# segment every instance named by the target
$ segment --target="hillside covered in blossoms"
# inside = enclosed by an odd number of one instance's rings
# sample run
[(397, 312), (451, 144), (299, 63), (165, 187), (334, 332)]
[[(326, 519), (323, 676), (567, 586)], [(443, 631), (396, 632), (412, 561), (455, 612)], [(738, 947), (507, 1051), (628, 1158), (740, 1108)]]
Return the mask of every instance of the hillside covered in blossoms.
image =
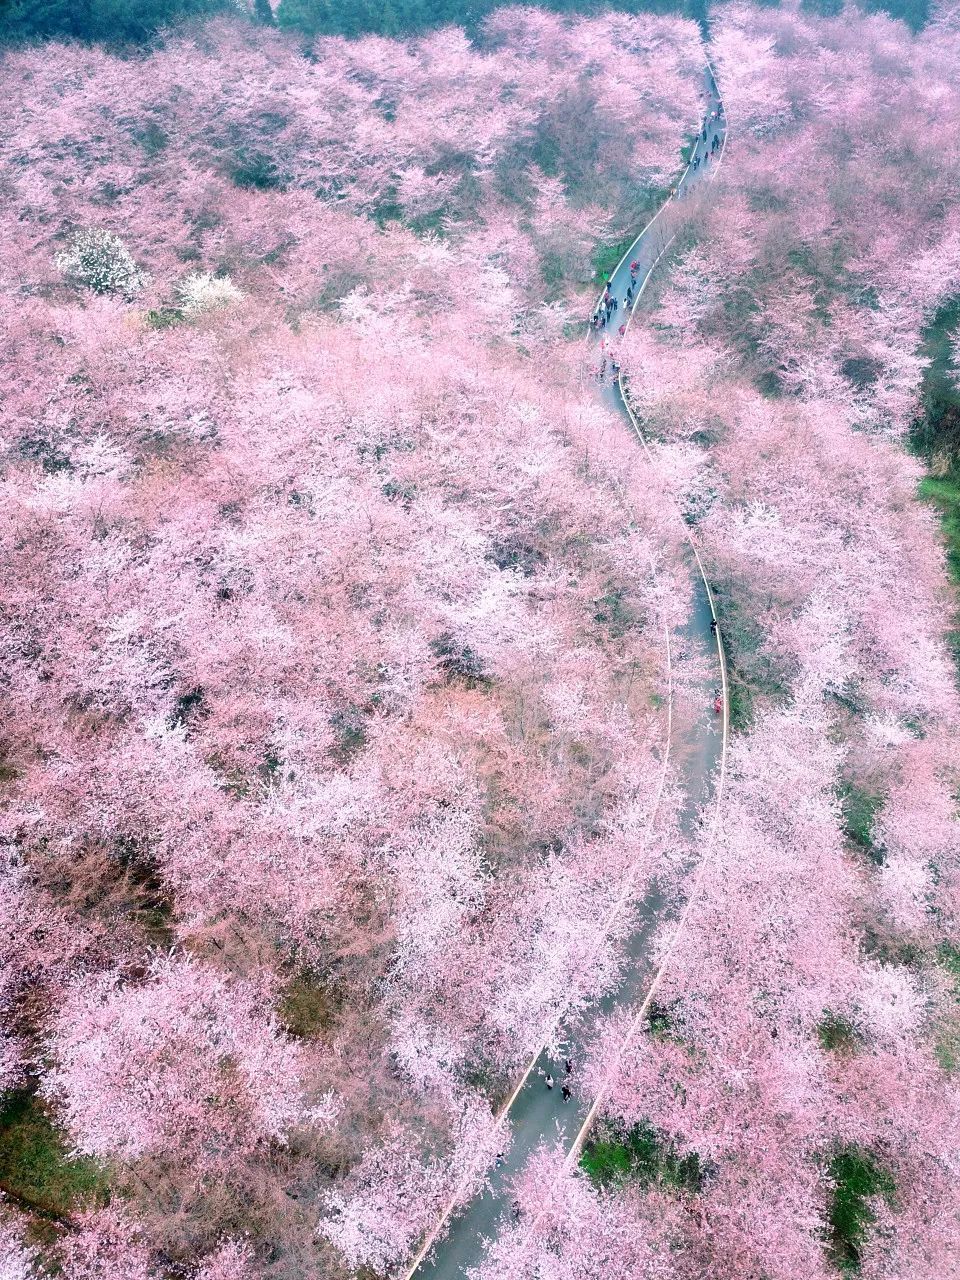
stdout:
[[(7, 105), (0, 147), (0, 1280), (334, 1280), (469, 1275), (470, 1280), (948, 1280), (960, 1256), (960, 841), (960, 9), (949, 3), (908, 19), (836, 6), (738, 4), (661, 13), (508, 7), (436, 21), (359, 16), (345, 39), (323, 5), (172, 5), (155, 25), (96, 0), (89, 32), (58, 7), (13, 5), (0, 70)], [(470, 1267), (452, 1262), (480, 1203), (490, 1221)], [(523, 1118), (546, 1097), (578, 1134)]]

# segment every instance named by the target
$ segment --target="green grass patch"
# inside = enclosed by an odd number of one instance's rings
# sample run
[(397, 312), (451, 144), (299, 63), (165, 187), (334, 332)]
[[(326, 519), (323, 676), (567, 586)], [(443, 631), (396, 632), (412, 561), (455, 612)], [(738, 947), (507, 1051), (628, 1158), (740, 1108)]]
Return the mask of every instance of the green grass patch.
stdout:
[[(595, 249), (592, 264), (597, 280), (601, 285), (606, 281), (634, 243), (640, 230), (666, 200), (671, 189), (668, 185), (661, 188), (649, 189), (643, 192), (633, 216), (638, 229), (628, 236), (613, 244), (601, 244)], [(685, 159), (681, 168), (687, 167)]]
[(839, 791), (844, 833), (851, 845), (864, 854), (876, 865), (884, 865), (885, 852), (882, 846), (875, 841), (873, 834), (876, 817), (883, 804), (882, 797), (851, 782), (842, 782)]
[(871, 1200), (881, 1195), (891, 1205), (896, 1188), (892, 1176), (878, 1162), (872, 1152), (852, 1146), (843, 1148), (833, 1156), (828, 1167), (828, 1176), (832, 1186), (828, 1217), (830, 1230), (828, 1251), (832, 1260), (841, 1272), (851, 1275), (859, 1271), (863, 1246), (876, 1216)]
[(912, 424), (910, 438), (913, 449), (927, 460), (942, 459), (948, 469), (956, 469), (960, 464), (960, 387), (956, 383), (952, 354), (952, 337), (960, 327), (960, 297), (951, 300), (939, 310), (925, 330), (920, 352), (929, 362), (924, 372), (922, 391), (922, 413)]
[[(953, 362), (952, 337), (960, 328), (960, 297), (953, 299), (938, 311), (925, 332), (921, 352), (930, 362), (923, 375), (922, 411), (911, 427), (910, 442), (912, 450), (927, 463), (933, 473), (920, 482), (919, 497), (938, 511), (944, 542), (948, 573), (954, 586), (960, 586), (960, 391)], [(960, 610), (955, 609), (947, 638), (956, 664), (960, 669)]]
[(646, 1020), (646, 1027), (649, 1034), (655, 1038), (681, 1041), (681, 1037), (676, 1012), (678, 1006), (677, 1002), (667, 1005), (654, 1000), (649, 1004)]
[(22, 1202), (40, 1211), (60, 1217), (69, 1217), (83, 1207), (104, 1205), (109, 1199), (109, 1182), (105, 1171), (97, 1162), (86, 1158), (73, 1158), (68, 1153), (66, 1141), (33, 1089), (24, 1087), (7, 1094), (0, 1116), (0, 1187)]
[(960, 1068), (960, 948), (945, 942), (939, 946), (937, 953), (937, 961), (948, 977), (952, 987), (955, 1005), (952, 1009), (948, 1007), (937, 1028), (935, 1040), (935, 1052), (941, 1067), (949, 1073), (957, 1072)]
[[(944, 543), (948, 574), (955, 587), (960, 587), (960, 462), (949, 475), (940, 477), (928, 476), (921, 481), (918, 492), (921, 499), (931, 504), (938, 511)], [(955, 609), (946, 637), (956, 664), (960, 669), (960, 609)]]
[(960, 1002), (960, 949), (952, 944), (945, 942), (939, 945), (937, 956), (939, 962), (947, 972), (953, 984), (956, 997)]
[(594, 254), (593, 265), (596, 277), (601, 284), (607, 280), (632, 244), (635, 237), (631, 236), (614, 244), (598, 246)]
[(704, 1175), (699, 1156), (694, 1152), (680, 1157), (672, 1143), (648, 1124), (638, 1124), (624, 1134), (611, 1128), (603, 1131), (585, 1147), (580, 1160), (581, 1166), (597, 1186), (605, 1188), (620, 1186), (632, 1182), (645, 1187), (655, 1184), (693, 1193), (702, 1187)]
[(937, 1029), (934, 1044), (934, 1051), (940, 1066), (947, 1074), (955, 1074), (960, 1068), (960, 1019), (953, 1017), (946, 1019)]
[(955, 582), (960, 583), (960, 474), (954, 473), (948, 476), (940, 477), (930, 476), (921, 481), (919, 488), (920, 497), (935, 506), (940, 514), (947, 545), (947, 558), (951, 576)]
[(828, 1051), (842, 1055), (854, 1054), (861, 1042), (861, 1036), (852, 1023), (841, 1015), (826, 1009), (816, 1028), (817, 1037), (822, 1048)]
[(730, 721), (730, 728), (733, 733), (746, 733), (752, 725), (754, 717), (754, 700), (750, 689), (737, 672), (735, 664), (728, 660), (728, 694)]

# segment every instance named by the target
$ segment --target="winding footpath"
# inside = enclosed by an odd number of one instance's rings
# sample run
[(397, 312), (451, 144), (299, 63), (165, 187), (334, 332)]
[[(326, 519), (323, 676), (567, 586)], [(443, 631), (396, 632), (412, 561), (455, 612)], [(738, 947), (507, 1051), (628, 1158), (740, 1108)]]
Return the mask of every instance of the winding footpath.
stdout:
[[(672, 937), (655, 970), (650, 958), (650, 944), (655, 928), (662, 923), (665, 905), (658, 891), (649, 892), (638, 909), (636, 928), (628, 944), (629, 962), (619, 986), (594, 1003), (575, 1025), (560, 1024), (566, 1054), (576, 1062), (604, 1018), (618, 1008), (635, 1010), (614, 1059), (606, 1064), (606, 1080), (612, 1080), (624, 1055), (641, 1033), (646, 1014), (709, 862), (720, 810), (725, 768), (729, 708), (725, 658), (719, 634), (711, 630), (716, 617), (709, 585), (691, 532), (683, 521), (694, 588), (694, 609), (678, 635), (665, 634), (666, 667), (670, 672), (672, 644), (715, 651), (718, 671), (701, 685), (703, 713), (695, 723), (677, 734), (672, 715), (672, 678), (667, 704), (667, 731), (660, 784), (662, 794), (671, 754), (681, 759), (675, 767), (683, 786), (682, 830), (697, 837), (700, 856), (688, 883), (686, 902), (676, 919)], [(575, 1164), (589, 1130), (604, 1101), (604, 1088), (596, 1098), (561, 1097), (565, 1063), (543, 1048), (534, 1057), (495, 1120), (504, 1132), (499, 1147), (506, 1154), (488, 1174), (487, 1185), (464, 1207), (460, 1188), (402, 1274), (405, 1280), (460, 1280), (482, 1262), (487, 1245), (512, 1214), (511, 1180), (543, 1141), (566, 1151), (566, 1165)], [(704, 124), (687, 167), (667, 201), (631, 245), (609, 280), (609, 289), (620, 305), (605, 330), (589, 331), (586, 356), (599, 367), (604, 339), (633, 318), (625, 300), (628, 287), (634, 283), (634, 310), (653, 271), (674, 240), (679, 204), (718, 169), (725, 142), (725, 121), (712, 68), (704, 69)], [(597, 392), (607, 406), (623, 415), (651, 460), (656, 461), (619, 383), (605, 378), (597, 381)], [(631, 883), (627, 883), (612, 910), (636, 909)], [(715, 689), (722, 690), (722, 714), (713, 713)], [(543, 1078), (549, 1072), (558, 1086), (547, 1090)], [(656, 808), (651, 816), (647, 839), (656, 826)]]

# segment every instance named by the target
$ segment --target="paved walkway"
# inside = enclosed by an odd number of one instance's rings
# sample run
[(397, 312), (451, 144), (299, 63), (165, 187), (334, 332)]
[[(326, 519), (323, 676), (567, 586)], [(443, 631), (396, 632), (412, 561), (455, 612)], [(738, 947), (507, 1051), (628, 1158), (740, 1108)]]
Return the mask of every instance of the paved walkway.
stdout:
[[(545, 1140), (570, 1151), (594, 1101), (577, 1095), (576, 1067), (582, 1048), (589, 1044), (599, 1021), (616, 1008), (639, 1008), (653, 975), (648, 953), (651, 934), (662, 918), (664, 904), (656, 892), (639, 904), (638, 925), (627, 948), (630, 959), (621, 984), (598, 1002), (573, 1026), (563, 1026), (562, 1037), (575, 1068), (570, 1078), (573, 1096), (565, 1101), (560, 1088), (566, 1080), (564, 1060), (542, 1052), (520, 1085), (503, 1122), (510, 1129), (504, 1140), (505, 1159), (490, 1172), (490, 1187), (450, 1218), (424, 1257), (418, 1256), (403, 1275), (409, 1280), (459, 1280), (483, 1259), (487, 1241), (497, 1234), (499, 1223), (509, 1220), (512, 1210), (509, 1183), (536, 1147)], [(619, 325), (626, 321), (625, 296), (631, 281), (630, 263), (637, 263), (636, 287), (642, 283), (672, 237), (673, 208), (717, 166), (719, 148), (704, 165), (703, 155), (710, 155), (715, 135), (723, 138), (723, 122), (709, 117), (720, 107), (713, 75), (705, 71), (704, 91), (707, 137), (701, 133), (689, 165), (670, 200), (637, 239), (610, 280), (611, 292), (620, 305), (605, 329), (591, 333), (593, 367), (600, 365), (602, 338), (615, 339)], [(687, 833), (698, 829), (722, 752), (721, 720), (712, 712), (717, 679), (702, 684), (703, 714), (676, 744), (686, 799), (681, 821)], [(695, 608), (684, 629), (672, 638), (674, 645), (715, 647), (710, 627), (712, 616), (707, 590), (694, 566)], [(598, 393), (611, 408), (627, 417), (618, 388), (609, 375), (597, 384)], [(555, 1087), (549, 1090), (543, 1081), (547, 1072), (555, 1078)]]

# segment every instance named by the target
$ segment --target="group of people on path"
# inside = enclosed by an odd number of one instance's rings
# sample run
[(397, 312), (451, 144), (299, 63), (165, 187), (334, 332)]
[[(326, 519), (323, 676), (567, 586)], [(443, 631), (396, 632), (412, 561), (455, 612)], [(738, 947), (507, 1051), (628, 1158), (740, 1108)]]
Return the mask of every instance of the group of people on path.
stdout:
[[(574, 1068), (572, 1059), (568, 1057), (564, 1061), (564, 1067), (563, 1080), (561, 1086), (561, 1096), (565, 1104), (572, 1098), (572, 1090), (569, 1082), (572, 1076)], [(552, 1073), (538, 1066), (536, 1074), (543, 1078), (546, 1089), (551, 1092), (556, 1086), (556, 1080)], [(500, 1149), (496, 1155), (495, 1164), (498, 1169), (504, 1164), (506, 1155), (505, 1149)], [(518, 1201), (513, 1201), (514, 1220), (518, 1220), (520, 1216), (520, 1207)]]
[(604, 292), (599, 305), (590, 320), (590, 327), (595, 330), (605, 327), (609, 322), (613, 314), (619, 307), (618, 299), (612, 293), (609, 278), (605, 284)]
[[(710, 142), (709, 150), (701, 154), (695, 154), (692, 161), (692, 168), (697, 171), (701, 163), (705, 166), (722, 145), (722, 130), (725, 125), (722, 102), (717, 104), (705, 121), (696, 144)], [(604, 292), (600, 302), (587, 324), (595, 332), (607, 327), (620, 305), (619, 301), (612, 291), (609, 276), (605, 283)], [(624, 298), (624, 311), (629, 313), (633, 305), (640, 265), (638, 260), (630, 262), (630, 282)], [(683, 193), (674, 186), (670, 191), (671, 198)], [(623, 336), (626, 326), (626, 318), (617, 331)]]
[[(612, 317), (620, 308), (620, 301), (612, 292), (611, 281), (608, 276), (604, 286), (604, 291), (599, 304), (588, 323), (588, 327), (594, 331), (598, 331), (608, 325)], [(628, 315), (634, 302), (634, 295), (639, 268), (639, 261), (633, 261), (630, 265), (630, 282), (625, 292), (623, 303), (623, 309), (626, 317), (619, 327), (618, 332), (621, 338), (625, 332)]]
[[(717, 108), (711, 111), (709, 117), (705, 120), (699, 140), (706, 144), (710, 139), (710, 148), (702, 156), (694, 155), (692, 163), (692, 169), (697, 170), (702, 162), (705, 167), (714, 153), (720, 148), (722, 140), (720, 130), (723, 126), (723, 106), (718, 103)], [(711, 139), (710, 132), (714, 131)]]
[[(564, 1081), (561, 1088), (561, 1095), (564, 1102), (569, 1101), (572, 1095), (572, 1091), (569, 1085), (569, 1079), (573, 1071), (573, 1067), (572, 1060), (568, 1058), (565, 1061)], [(552, 1074), (539, 1067), (538, 1072), (544, 1079), (545, 1085), (548, 1091), (552, 1090), (555, 1086), (556, 1082)]]
[[(723, 103), (718, 102), (705, 119), (696, 145), (710, 143), (709, 151), (693, 156), (692, 167), (695, 171), (702, 162), (705, 166), (722, 145), (722, 131), (725, 126)], [(612, 294), (611, 279), (607, 277), (600, 304), (588, 323), (590, 328), (596, 331), (607, 327), (612, 316), (619, 308), (618, 299)], [(629, 263), (630, 281), (624, 299), (625, 321), (619, 325), (618, 334), (623, 338), (634, 301), (640, 267), (638, 259)], [(595, 371), (598, 381), (605, 382), (609, 362), (614, 384), (620, 380), (620, 364), (612, 352), (608, 352), (605, 337), (601, 341), (601, 359)], [(722, 690), (714, 690), (713, 710), (717, 715), (722, 714), (724, 704)], [(552, 1089), (555, 1084), (553, 1077), (546, 1073), (545, 1082), (548, 1089)], [(718, 625), (715, 616), (711, 621), (711, 633), (717, 635)], [(561, 1091), (565, 1102), (571, 1094), (565, 1083)], [(679, 194), (676, 188), (671, 188), (671, 197)], [(567, 1071), (571, 1068), (568, 1060)]]
[(603, 382), (606, 377), (608, 366), (608, 354), (609, 356), (609, 366), (614, 382), (618, 381), (620, 373), (620, 363), (616, 355), (612, 351), (608, 353), (605, 337), (601, 341), (601, 359), (594, 372), (598, 381)]

